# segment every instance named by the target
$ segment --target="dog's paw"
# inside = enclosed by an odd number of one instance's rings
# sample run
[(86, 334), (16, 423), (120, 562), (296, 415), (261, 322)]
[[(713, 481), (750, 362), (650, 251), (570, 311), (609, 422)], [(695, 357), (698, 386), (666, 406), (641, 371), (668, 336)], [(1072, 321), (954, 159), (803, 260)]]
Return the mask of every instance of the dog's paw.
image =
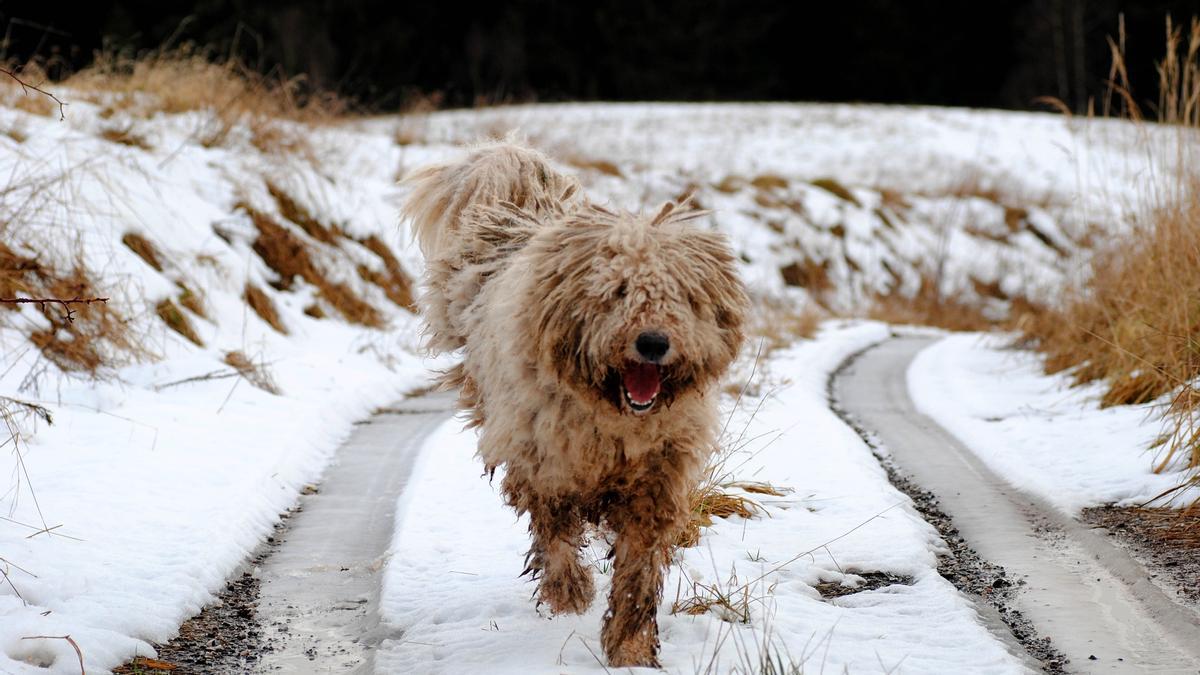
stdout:
[(634, 638), (605, 651), (609, 667), (649, 667), (660, 668), (661, 664), (657, 659), (654, 640), (640, 639)]
[(576, 563), (557, 573), (546, 570), (540, 581), (538, 593), (538, 601), (548, 606), (553, 614), (582, 614), (591, 606), (595, 593), (591, 569)]

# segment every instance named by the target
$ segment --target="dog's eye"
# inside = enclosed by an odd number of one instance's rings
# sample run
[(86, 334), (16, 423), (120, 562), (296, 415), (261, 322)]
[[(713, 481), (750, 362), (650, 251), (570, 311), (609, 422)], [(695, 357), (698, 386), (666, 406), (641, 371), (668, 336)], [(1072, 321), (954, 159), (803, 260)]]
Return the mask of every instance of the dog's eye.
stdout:
[(624, 281), (618, 285), (618, 286), (614, 292), (614, 298), (619, 299), (625, 299), (627, 292), (627, 285)]

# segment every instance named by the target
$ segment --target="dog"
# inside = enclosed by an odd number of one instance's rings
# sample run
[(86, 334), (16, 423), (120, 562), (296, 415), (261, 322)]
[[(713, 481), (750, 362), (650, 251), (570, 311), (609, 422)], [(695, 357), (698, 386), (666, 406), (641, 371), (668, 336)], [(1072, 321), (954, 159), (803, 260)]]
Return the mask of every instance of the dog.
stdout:
[(444, 386), (459, 388), (459, 407), (479, 433), (478, 452), (488, 476), (503, 466), (502, 496), (520, 514), (528, 514), (531, 543), (524, 571), (538, 582), (536, 596), (553, 614), (585, 612), (595, 595), (591, 568), (580, 559), (589, 524), (612, 532), (612, 582), (600, 640), (611, 666), (656, 666), (659, 644), (656, 616), (673, 540), (690, 518), (689, 492), (696, 486), (718, 438), (718, 383), (741, 349), (748, 299), (726, 238), (694, 223), (703, 212), (670, 202), (650, 217), (608, 209), (587, 200), (577, 180), (556, 170), (546, 155), (506, 140), (477, 146), (462, 161), (420, 169), (405, 180), (412, 189), (403, 210), (426, 261), (421, 307), (429, 349), (436, 353), (461, 350), (462, 362), (441, 376)]

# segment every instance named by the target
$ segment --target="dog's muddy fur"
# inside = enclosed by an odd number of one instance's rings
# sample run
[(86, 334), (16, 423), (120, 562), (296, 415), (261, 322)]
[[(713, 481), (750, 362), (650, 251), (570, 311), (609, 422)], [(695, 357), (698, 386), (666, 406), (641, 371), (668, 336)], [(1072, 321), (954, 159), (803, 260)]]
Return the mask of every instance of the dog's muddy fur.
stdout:
[(505, 467), (501, 488), (507, 504), (530, 517), (531, 546), (526, 571), (539, 582), (537, 599), (555, 613), (585, 611), (595, 592), (590, 569), (579, 560), (588, 524), (609, 528), (615, 535), (613, 581), (601, 639), (610, 666), (657, 665), (658, 637), (655, 619), (672, 539), (688, 519), (688, 497), (717, 441), (717, 384), (742, 345), (747, 298), (725, 238), (696, 225), (701, 212), (670, 203), (649, 217), (613, 211), (588, 203), (575, 179), (560, 173), (540, 153), (506, 142), (475, 147), (462, 162), (423, 168), (408, 180), (413, 189), (405, 208), (427, 263), (422, 309), (432, 351), (462, 350), (463, 362), (445, 375), (444, 384), (460, 388), (460, 405), (480, 434), (478, 452), (488, 472)]

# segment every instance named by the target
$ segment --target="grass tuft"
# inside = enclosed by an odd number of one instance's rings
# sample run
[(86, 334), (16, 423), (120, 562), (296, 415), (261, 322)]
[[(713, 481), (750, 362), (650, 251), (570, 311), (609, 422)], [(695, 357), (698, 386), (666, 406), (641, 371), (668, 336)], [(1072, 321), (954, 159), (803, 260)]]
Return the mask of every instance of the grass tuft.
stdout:
[(862, 204), (853, 194), (851, 191), (839, 182), (832, 178), (820, 178), (810, 182), (813, 186), (821, 189), (857, 207), (861, 208)]
[(274, 302), (262, 289), (248, 282), (245, 287), (243, 298), (249, 307), (265, 322), (278, 332), (285, 335), (290, 333), (282, 321)]
[(140, 258), (158, 272), (162, 272), (164, 268), (157, 248), (145, 237), (135, 232), (127, 232), (121, 239), (122, 243)]
[(267, 369), (265, 364), (255, 363), (241, 351), (230, 351), (225, 354), (223, 361), (234, 369), (249, 382), (256, 387), (271, 394), (279, 395), (281, 392), (273, 377)]
[(156, 313), (170, 328), (198, 346), (205, 346), (187, 316), (169, 297), (159, 302), (155, 309)]
[(318, 289), (318, 296), (350, 322), (370, 327), (378, 328), (384, 325), (383, 317), (377, 309), (362, 299), (347, 285), (330, 280), (322, 269), (314, 263), (309, 249), (317, 245), (306, 240), (303, 236), (265, 214), (243, 204), (241, 208), (247, 211), (259, 233), (252, 245), (253, 249), (267, 265), (279, 275), (278, 286), (279, 290), (290, 290), (298, 278), (311, 284)]
[[(46, 358), (64, 371), (79, 371), (95, 374), (102, 365), (115, 364), (121, 357), (135, 360), (147, 355), (136, 338), (130, 334), (128, 320), (105, 302), (67, 306), (50, 303), (33, 304), (44, 320), (43, 325), (30, 332), (30, 339)], [(19, 253), (5, 243), (0, 241), (0, 298), (11, 300), (21, 298), (96, 298), (106, 295), (99, 291), (81, 261), (77, 259), (68, 270), (43, 262), (36, 255)], [(19, 305), (4, 303), (0, 305), (10, 311), (21, 311)]]
[[(893, 324), (928, 326), (954, 331), (987, 331), (997, 328), (1000, 322), (987, 316), (981, 303), (968, 301), (959, 295), (948, 295), (941, 292), (936, 281), (927, 275), (921, 278), (921, 283), (916, 293), (909, 295), (896, 291), (886, 294), (876, 294), (867, 312), (869, 318)], [(990, 286), (984, 285), (983, 290), (989, 290)]]

